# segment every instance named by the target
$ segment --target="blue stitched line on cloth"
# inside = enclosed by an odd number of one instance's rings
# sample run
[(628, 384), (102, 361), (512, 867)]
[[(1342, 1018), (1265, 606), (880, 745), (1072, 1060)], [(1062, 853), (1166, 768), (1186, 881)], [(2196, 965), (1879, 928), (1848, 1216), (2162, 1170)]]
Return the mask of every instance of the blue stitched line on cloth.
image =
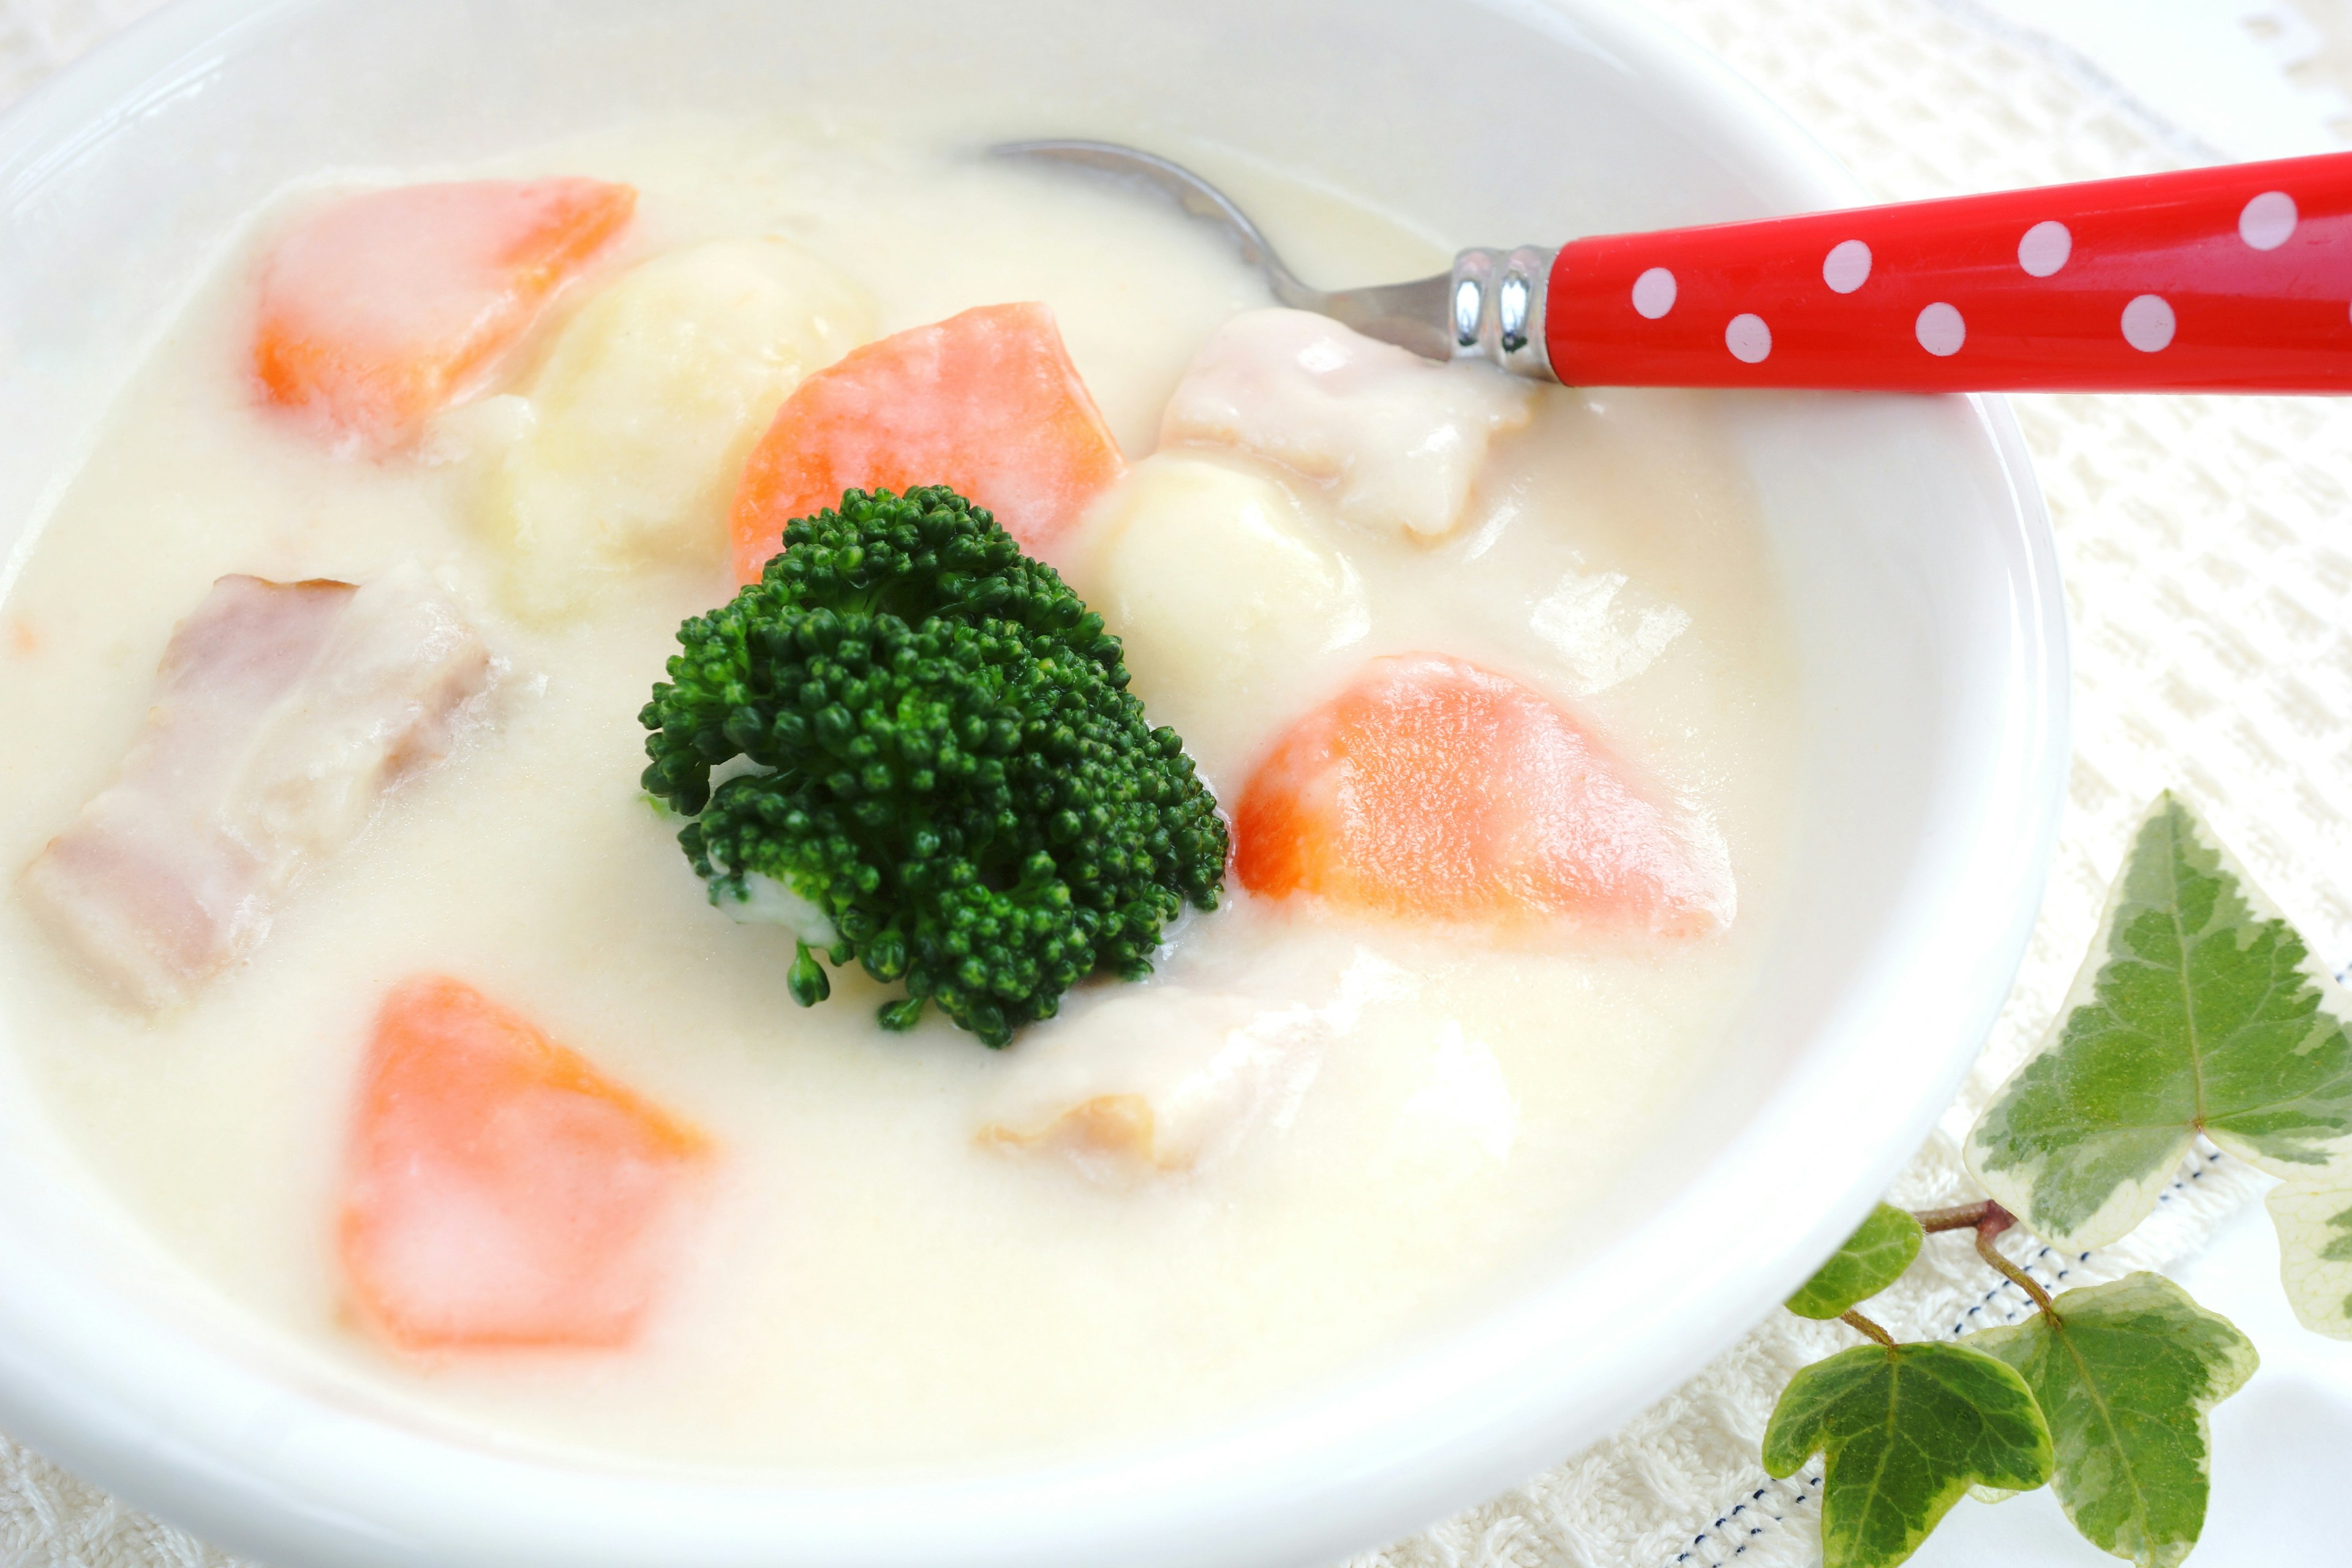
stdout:
[[(1713, 1529), (1718, 1531), (1736, 1528), (1734, 1521), (1773, 1491), (1790, 1489), (1786, 1481), (1775, 1481), (1752, 1492), (1748, 1500), (1734, 1507), (1728, 1514), (1716, 1520)], [(1710, 1532), (1703, 1532), (1693, 1540), (1692, 1548), (1678, 1554), (1672, 1561), (1677, 1564), (1691, 1562), (1695, 1552), (1710, 1541)], [(1797, 1491), (1781, 1505), (1791, 1507), (1808, 1502), (1810, 1494), (1804, 1491)], [(1759, 1510), (1756, 1517), (1773, 1522), (1785, 1522), (1784, 1514)], [(1745, 1526), (1748, 1537), (1761, 1535), (1765, 1528), (1760, 1523)], [(1818, 1488), (1822, 1483), (1822, 1477), (1803, 1477), (1805, 1486)], [(1710, 1566), (1727, 1562), (1727, 1557), (1714, 1554), (1705, 1560)], [(1748, 1550), (1748, 1542), (1743, 1542), (1732, 1549), (1729, 1556), (1737, 1556)]]

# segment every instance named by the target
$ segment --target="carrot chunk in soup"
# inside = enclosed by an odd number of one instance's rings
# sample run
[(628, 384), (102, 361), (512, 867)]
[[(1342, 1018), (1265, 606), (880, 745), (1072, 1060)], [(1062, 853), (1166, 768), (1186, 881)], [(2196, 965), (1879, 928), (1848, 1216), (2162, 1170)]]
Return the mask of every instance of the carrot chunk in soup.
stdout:
[(1407, 918), (1511, 924), (1558, 917), (1675, 935), (1697, 934), (1727, 924), (1735, 906), (1731, 877), (1721, 842), (1699, 826), (1683, 823), (1647, 796), (1622, 765), (1569, 712), (1515, 681), (1456, 658), (1421, 653), (1374, 660), (1350, 687), (1293, 725), (1250, 778), (1235, 815), (1235, 873), (1244, 886), (1265, 897), (1308, 893), (1349, 907)]
[(637, 193), (627, 186), (576, 177), (411, 185), (355, 195), (326, 207), (281, 238), (262, 266), (253, 366), (267, 399), (300, 414), (337, 442), (368, 449), (389, 447), (410, 437), (422, 418), (462, 396), (530, 327), (551, 297), (620, 231), (633, 213)]
[(751, 583), (778, 549), (786, 522), (837, 504), (844, 491), (947, 485), (990, 511), (1032, 553), (1048, 548), (1126, 468), (1119, 448), (1066, 353), (1050, 309), (1040, 303), (1016, 303), (979, 308), (866, 344), (800, 382), (747, 460), (731, 513), (737, 579)]
[(701, 1132), (607, 1078), (519, 1015), (457, 980), (427, 975), (399, 985), (383, 1005), (362, 1079), (340, 1224), (340, 1251), (353, 1301), (363, 1321), (393, 1343), (409, 1351), (502, 1346), (609, 1347), (628, 1342), (652, 1309), (696, 1198), (710, 1145)]

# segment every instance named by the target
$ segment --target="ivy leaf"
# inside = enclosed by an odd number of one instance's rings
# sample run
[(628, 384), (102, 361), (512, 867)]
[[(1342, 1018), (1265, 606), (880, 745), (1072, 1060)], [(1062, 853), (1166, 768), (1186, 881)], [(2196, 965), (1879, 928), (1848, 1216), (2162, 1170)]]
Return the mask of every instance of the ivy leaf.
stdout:
[(1786, 1301), (1790, 1310), (1804, 1317), (1822, 1320), (1835, 1319), (1863, 1300), (1887, 1288), (1906, 1271), (1919, 1251), (1924, 1234), (1918, 1222), (1909, 1213), (1881, 1202), (1822, 1267)]
[(1972, 1336), (1969, 1343), (2015, 1368), (2030, 1387), (2048, 1423), (2056, 1455), (2055, 1493), (2070, 1520), (2091, 1543), (2146, 1568), (2177, 1568), (2201, 1532), (2209, 1489), (2209, 1410), (2239, 1389), (2258, 1365), (2254, 1348), (2230, 1321), (2200, 1307), (2179, 1286), (2158, 1275), (2137, 1273), (2110, 1283), (2067, 1291), (2046, 1311), (2017, 1325), (1990, 1329)]
[(2308, 1183), (2352, 1181), (2352, 1039), (2341, 1019), (2352, 1011), (2330, 976), (2312, 963), (2304, 942), (2178, 799), (2161, 795), (2140, 827), (2094, 948), (2058, 1025), (1982, 1115), (1968, 1141), (1968, 1162), (1995, 1198), (2043, 1237), (2070, 1250), (2103, 1246), (2124, 1236), (2149, 1213), (2200, 1130), (2224, 1149), (2272, 1173)]
[(2352, 1187), (2308, 1187), (2292, 1182), (2273, 1190), (2266, 1201), (2281, 1243), (2281, 1283), (2299, 1321), (2308, 1329), (2336, 1338), (2352, 1339)]
[(2049, 1480), (2053, 1459), (2050, 1432), (2024, 1381), (2004, 1362), (1948, 1342), (1859, 1346), (1801, 1370), (1780, 1397), (1765, 1434), (1762, 1455), (1768, 1472), (1778, 1479), (1794, 1472), (1816, 1451), (1825, 1456), (1822, 1514), (1823, 1568), (1887, 1568), (1906, 1559), (1972, 1483), (2027, 1490)]

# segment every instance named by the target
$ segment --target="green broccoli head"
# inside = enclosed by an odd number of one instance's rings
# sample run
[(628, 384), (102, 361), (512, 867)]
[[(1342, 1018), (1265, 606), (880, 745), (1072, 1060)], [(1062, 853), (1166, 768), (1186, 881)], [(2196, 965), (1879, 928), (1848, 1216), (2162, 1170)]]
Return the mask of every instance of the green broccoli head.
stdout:
[(1214, 909), (1228, 851), (1227, 829), (1173, 730), (1151, 727), (1128, 687), (1120, 644), (1052, 569), (1026, 557), (990, 514), (945, 487), (917, 487), (901, 496), (847, 490), (838, 509), (792, 521), (761, 578), (720, 610), (685, 622), (668, 673), (640, 716), (650, 733), (645, 788), (693, 820), (679, 839), (716, 904), (779, 910), (803, 938), (790, 978), (796, 999), (812, 1005), (831, 989), (812, 946), (907, 991), (880, 1013), (886, 1027), (910, 1027), (929, 1003), (995, 1047), (1023, 1024), (1053, 1016), (1066, 989), (1098, 969), (1140, 978), (1167, 923), (1186, 903)]

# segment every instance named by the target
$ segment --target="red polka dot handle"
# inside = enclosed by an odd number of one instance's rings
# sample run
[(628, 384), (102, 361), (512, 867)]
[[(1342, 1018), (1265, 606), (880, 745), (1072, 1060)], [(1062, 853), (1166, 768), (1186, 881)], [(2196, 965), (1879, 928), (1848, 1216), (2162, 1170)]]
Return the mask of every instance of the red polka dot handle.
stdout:
[(2269, 162), (1787, 218), (1573, 241), (1556, 255), (1543, 301), (1542, 334), (1553, 374), (1568, 384), (1802, 387), (1936, 392), (2032, 390), (2352, 393), (2352, 153)]

